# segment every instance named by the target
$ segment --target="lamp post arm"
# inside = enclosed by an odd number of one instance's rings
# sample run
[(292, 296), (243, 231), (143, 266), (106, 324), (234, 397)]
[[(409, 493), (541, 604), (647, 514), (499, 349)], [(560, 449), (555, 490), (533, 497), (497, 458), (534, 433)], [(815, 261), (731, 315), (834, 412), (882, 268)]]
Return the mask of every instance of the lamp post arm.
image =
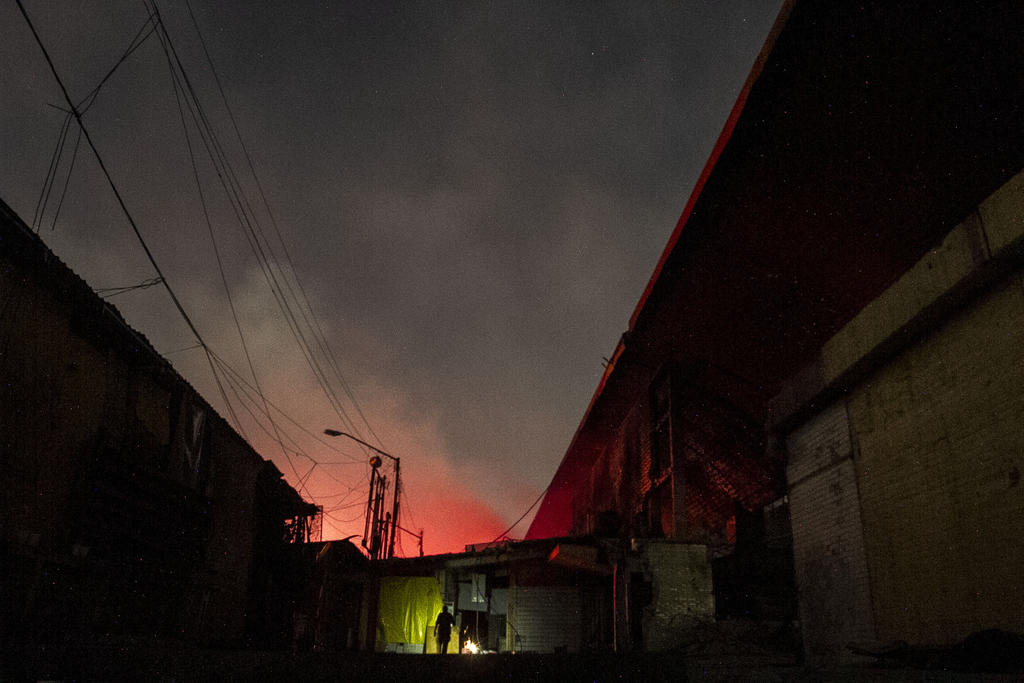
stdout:
[(325, 429), (324, 434), (334, 437), (335, 436), (343, 436), (355, 441), (372, 450), (397, 462), (399, 458), (388, 453), (352, 435), (342, 431), (331, 429)]

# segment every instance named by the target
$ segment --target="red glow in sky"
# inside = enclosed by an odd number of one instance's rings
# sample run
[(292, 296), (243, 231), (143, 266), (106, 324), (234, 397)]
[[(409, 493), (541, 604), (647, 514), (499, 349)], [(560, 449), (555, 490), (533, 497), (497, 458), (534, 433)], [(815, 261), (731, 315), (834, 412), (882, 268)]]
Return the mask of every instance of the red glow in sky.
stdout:
[[(308, 499), (325, 508), (324, 539), (362, 535), (368, 483), (367, 452), (321, 434), (328, 427), (352, 433), (401, 458), (404, 489), (401, 526), (425, 534), (425, 553), (449, 552), (493, 539), (521, 515), (550, 481), (600, 377), (602, 358), (618, 338), (713, 141), (775, 13), (777, 2), (663, 3), (642, 12), (613, 2), (568, 12), (557, 3), (485, 5), (470, 3), (382, 9), (381, 3), (298, 3), (287, 13), (254, 13), (242, 3), (193, 2), (195, 13), (170, 6), (160, 12), (171, 25), (180, 24), (176, 51), (233, 169), (267, 248), (256, 248), (257, 240), (190, 122), (182, 123), (167, 64), (155, 35), (119, 63), (132, 33), (149, 19), (141, 3), (119, 0), (102, 4), (38, 3), (29, 11), (70, 91), (80, 98), (116, 64), (85, 121), (138, 226), (204, 341), (229, 366), (215, 381), (208, 358), (160, 288), (135, 289), (114, 301), (125, 318)], [(0, 3), (0, 60), (5, 65), (0, 180), (4, 200), (21, 216), (33, 215), (65, 115), (51, 106), (63, 97), (16, 7)], [(135, 285), (155, 276), (95, 164), (74, 161), (70, 143), (58, 163), (67, 193), (46, 208), (45, 242), (93, 288)], [(345, 374), (326, 393), (314, 378), (336, 367)], [(404, 555), (418, 552), (416, 538), (402, 534)], [(275, 405), (272, 426), (255, 386)], [(529, 515), (510, 534), (523, 537)], [(267, 282), (275, 267), (284, 284)], [(200, 49), (200, 26), (210, 49)]]
[[(387, 446), (386, 452), (401, 458), (402, 491), (399, 526), (409, 531), (400, 533), (396, 543), (396, 555), (413, 556), (419, 553), (417, 533), (423, 530), (423, 550), (425, 554), (462, 552), (467, 544), (492, 541), (509, 526), (491, 503), (482, 499), (475, 488), (472, 468), (455, 465), (440, 436), (437, 425), (424, 416), (415, 421), (368, 417)], [(322, 442), (305, 450), (321, 464), (313, 468), (301, 493), (307, 499), (325, 507), (323, 538), (327, 540), (354, 536), (353, 541), (359, 544), (364, 528), (369, 480), (368, 457), (358, 443), (344, 437), (323, 436)], [(272, 459), (292, 483), (296, 478), (279, 445), (266, 436), (255, 445), (264, 456)], [(301, 479), (313, 465), (309, 459), (292, 454), (292, 461)], [(390, 481), (386, 506), (390, 510), (390, 483), (394, 473), (392, 461), (385, 459), (379, 472)], [(520, 483), (513, 491), (516, 501), (530, 494), (533, 489)], [(388, 402), (398, 412), (402, 412), (393, 394)], [(291, 394), (292, 400), (301, 401), (301, 395)]]

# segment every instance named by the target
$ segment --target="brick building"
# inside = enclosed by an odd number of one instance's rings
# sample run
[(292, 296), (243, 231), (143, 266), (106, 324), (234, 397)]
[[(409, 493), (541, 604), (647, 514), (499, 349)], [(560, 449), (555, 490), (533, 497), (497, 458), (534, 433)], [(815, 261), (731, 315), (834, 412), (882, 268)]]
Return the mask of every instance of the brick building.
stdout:
[(205, 643), (214, 641), (271, 645), (290, 639), (291, 602), (302, 587), (295, 540), (306, 540), (317, 507), (303, 501), (273, 464), (259, 456), (116, 311), (60, 261), (4, 203), (0, 202), (0, 451), (4, 490), (0, 500), (3, 578), (0, 607), (3, 648), (29, 648), (108, 637), (156, 636)]
[(786, 2), (539, 508), (527, 538), (590, 533), (606, 536), (660, 537), (706, 546), (713, 574), (717, 614), (800, 620), (806, 654), (819, 663), (844, 659), (848, 642), (881, 640), (942, 646), (989, 627), (1023, 632), (1024, 492), (1019, 483), (1024, 454), (1024, 295), (1021, 267), (1024, 244), (1024, 105), (1018, 75), (1024, 63), (1022, 9), (1008, 4), (1002, 12), (951, 2), (919, 8), (896, 4)]

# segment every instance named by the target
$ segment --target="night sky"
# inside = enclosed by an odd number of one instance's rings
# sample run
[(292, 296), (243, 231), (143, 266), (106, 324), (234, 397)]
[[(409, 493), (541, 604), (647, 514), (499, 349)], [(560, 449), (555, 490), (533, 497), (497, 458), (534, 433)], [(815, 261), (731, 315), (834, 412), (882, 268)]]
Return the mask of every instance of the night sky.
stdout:
[[(470, 3), (221, 2), (191, 0), (192, 9), (306, 296), (366, 422), (338, 383), (333, 386), (354, 426), (335, 413), (299, 349), (195, 133), (189, 131), (229, 290), (265, 396), (309, 432), (277, 416), (293, 464), (227, 388), (248, 439), (293, 482), (320, 461), (305, 482), (309, 496), (328, 509), (324, 538), (361, 534), (368, 472), (363, 451), (346, 439), (312, 438), (328, 426), (354, 432), (402, 459), (406, 528), (425, 529), (425, 552), (459, 551), (465, 543), (488, 542), (519, 517), (549, 483), (601, 377), (603, 357), (613, 352), (777, 12), (779, 0), (708, 2), (480, 2)], [(83, 119), (155, 258), (210, 347), (253, 384), (206, 226), (165, 54), (155, 32), (108, 79)], [(63, 98), (15, 2), (0, 5), (0, 197), (30, 223), (63, 122)], [(96, 289), (135, 285), (155, 276), (83, 139), (58, 219), (52, 222), (78, 135), (73, 124), (39, 234), (61, 259)], [(148, 18), (144, 2), (24, 2), (73, 99), (80, 100), (101, 81)], [(223, 416), (229, 417), (206, 358), (163, 288), (152, 286), (109, 299)], [(273, 233), (184, 0), (159, 4), (169, 37), (264, 229)], [(403, 537), (402, 554), (415, 553), (415, 539)], [(522, 537), (529, 515), (510, 535)]]

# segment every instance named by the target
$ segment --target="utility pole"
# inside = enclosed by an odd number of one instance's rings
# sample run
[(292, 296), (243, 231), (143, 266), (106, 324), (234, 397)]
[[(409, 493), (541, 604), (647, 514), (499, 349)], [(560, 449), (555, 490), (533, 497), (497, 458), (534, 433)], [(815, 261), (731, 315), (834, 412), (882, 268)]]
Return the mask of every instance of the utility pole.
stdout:
[(390, 539), (388, 544), (387, 555), (388, 558), (393, 557), (394, 553), (395, 540), (398, 527), (399, 517), (400, 493), (400, 473), (399, 475), (400, 462), (397, 456), (394, 460), (394, 484), (393, 507), (391, 518), (391, 522)]
[[(396, 535), (399, 528), (400, 494), (401, 487), (400, 478), (400, 459), (348, 433), (332, 429), (325, 429), (324, 434), (334, 437), (343, 436), (350, 439), (379, 454), (391, 459), (394, 463), (394, 485), (392, 511), (387, 515), (386, 520), (380, 520), (386, 485), (386, 479), (377, 472), (381, 462), (379, 457), (371, 458), (370, 463), (372, 467), (370, 490), (368, 499), (367, 518), (364, 528), (363, 544), (365, 548), (368, 535), (370, 539), (369, 551), (372, 559), (386, 559), (393, 556)], [(421, 534), (421, 555), (422, 553), (422, 532)], [(373, 512), (371, 521), (371, 507)]]

